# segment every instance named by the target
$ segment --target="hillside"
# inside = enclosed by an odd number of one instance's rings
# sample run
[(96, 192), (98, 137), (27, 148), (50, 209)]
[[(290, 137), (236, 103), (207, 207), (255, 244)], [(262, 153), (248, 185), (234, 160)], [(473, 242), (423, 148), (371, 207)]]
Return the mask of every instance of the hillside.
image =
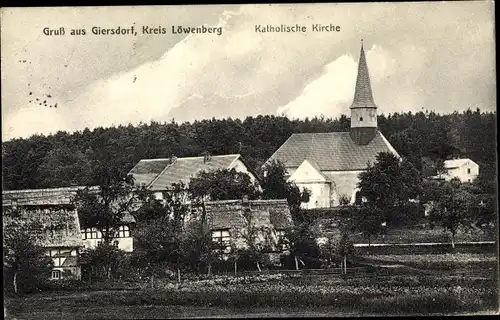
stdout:
[[(338, 119), (317, 118), (301, 120), (291, 120), (285, 117), (269, 116), (257, 116), (244, 119), (217, 119), (181, 123), (172, 122), (132, 125), (81, 131), (72, 133), (62, 132), (48, 136), (36, 135), (26, 139), (15, 139), (2, 143), (2, 169), (4, 190), (56, 187), (97, 183), (92, 170), (96, 161), (126, 174), (140, 159), (149, 158), (195, 156), (206, 151), (213, 154), (241, 153), (251, 167), (259, 171), (260, 167), (292, 133), (345, 131), (349, 130), (350, 120), (344, 116)], [(432, 174), (433, 161), (454, 156), (464, 156), (476, 161), (481, 167), (481, 175), (495, 179), (496, 137), (495, 133), (496, 113), (483, 113), (478, 110), (441, 115), (431, 112), (425, 112), (382, 115), (378, 117), (379, 129), (401, 155), (409, 158), (424, 175)]]

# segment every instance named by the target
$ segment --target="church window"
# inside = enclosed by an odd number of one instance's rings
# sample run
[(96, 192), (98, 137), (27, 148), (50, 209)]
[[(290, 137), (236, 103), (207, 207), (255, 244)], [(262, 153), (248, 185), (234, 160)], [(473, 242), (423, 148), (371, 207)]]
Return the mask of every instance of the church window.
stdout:
[(363, 121), (363, 117), (360, 117), (359, 120), (362, 121)]
[(471, 173), (471, 169), (469, 167), (467, 170), (468, 175), (469, 174)]

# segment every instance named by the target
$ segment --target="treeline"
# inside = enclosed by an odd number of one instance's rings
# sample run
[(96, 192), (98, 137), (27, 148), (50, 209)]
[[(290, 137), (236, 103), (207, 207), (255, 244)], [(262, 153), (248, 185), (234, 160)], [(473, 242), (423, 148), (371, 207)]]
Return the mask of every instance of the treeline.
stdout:
[[(4, 190), (61, 187), (65, 186), (97, 184), (98, 176), (94, 170), (96, 163), (112, 166), (115, 170), (126, 173), (141, 159), (152, 158), (195, 156), (208, 152), (214, 155), (221, 154), (240, 153), (252, 168), (258, 171), (261, 165), (294, 133), (349, 131), (350, 119), (344, 115), (337, 119), (318, 118), (299, 120), (291, 120), (285, 117), (271, 116), (248, 117), (243, 120), (238, 119), (204, 120), (179, 124), (175, 122), (132, 125), (79, 131), (70, 133), (60, 131), (50, 136), (34, 135), (26, 139), (14, 139), (2, 143), (2, 169)], [(398, 152), (412, 162), (419, 171), (424, 172), (437, 161), (456, 156), (468, 157), (480, 164), (480, 171), (487, 176), (495, 177), (496, 148), (496, 112), (482, 112), (478, 109), (442, 115), (433, 112), (399, 113), (378, 116), (379, 128)]]

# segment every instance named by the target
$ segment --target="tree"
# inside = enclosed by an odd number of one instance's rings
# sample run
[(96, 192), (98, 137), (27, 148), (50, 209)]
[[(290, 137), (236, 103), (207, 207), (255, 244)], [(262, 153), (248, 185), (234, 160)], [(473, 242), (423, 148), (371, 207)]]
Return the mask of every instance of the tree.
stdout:
[(45, 157), (43, 162), (38, 169), (40, 173), (40, 185), (43, 187), (64, 187), (74, 185), (87, 185), (89, 181), (86, 181), (91, 170), (89, 161), (81, 150), (75, 150), (66, 145), (62, 145), (61, 147), (57, 147), (49, 151)]
[[(242, 121), (238, 119), (208, 119), (200, 121), (180, 123), (173, 121), (166, 123), (153, 122), (107, 128), (98, 127), (92, 130), (86, 129), (72, 133), (62, 132), (47, 136), (35, 135), (25, 139), (14, 139), (2, 142), (2, 167), (4, 190), (43, 187), (43, 177), (52, 176), (65, 185), (69, 185), (74, 176), (64, 173), (69, 171), (85, 181), (94, 179), (93, 170), (87, 170), (86, 166), (72, 168), (72, 161), (62, 161), (63, 169), (62, 175), (54, 171), (52, 166), (42, 166), (44, 162), (51, 159), (47, 155), (51, 150), (61, 148), (69, 150), (85, 150), (85, 159), (91, 161), (90, 167), (95, 168), (94, 162), (99, 160), (104, 163), (115, 161), (117, 170), (126, 173), (141, 159), (167, 157), (174, 154), (180, 157), (197, 155), (206, 150), (213, 154), (241, 153), (251, 168), (258, 171), (261, 166), (293, 133), (346, 131), (349, 127), (349, 118), (342, 114), (339, 118), (290, 119), (280, 116), (262, 116), (248, 117)], [(419, 171), (422, 158), (437, 159), (445, 159), (450, 156), (462, 154), (480, 164), (482, 171), (486, 166), (496, 169), (496, 112), (482, 112), (478, 110), (468, 110), (464, 112), (440, 115), (433, 112), (399, 113), (378, 116), (379, 127), (400, 155), (411, 160)]]
[(130, 177), (119, 179), (110, 179), (99, 185), (94, 187), (86, 187), (78, 191), (76, 195), (72, 200), (73, 204), (77, 207), (81, 225), (85, 227), (94, 227), (101, 232), (104, 243), (110, 244), (116, 233), (117, 227), (123, 223), (124, 214), (133, 212), (137, 204), (134, 192), (133, 179)]
[(354, 252), (354, 247), (349, 235), (349, 230), (342, 228), (339, 232), (331, 234), (328, 239), (326, 244), (321, 248), (322, 255), (328, 262), (339, 261), (344, 274), (346, 274), (347, 264), (347, 257), (352, 255)]
[(187, 265), (191, 270), (200, 273), (204, 270), (206, 270), (208, 275), (211, 275), (212, 266), (220, 258), (215, 249), (216, 249), (212, 239), (211, 233), (208, 229), (205, 223), (203, 223), (201, 219), (195, 219), (197, 220), (190, 221), (186, 227), (182, 241), (181, 240), (182, 252), (184, 253)]
[(293, 258), (294, 263), (297, 270), (299, 269), (299, 262), (304, 268), (306, 265), (313, 266), (318, 264), (320, 255), (320, 251), (313, 234), (312, 234), (308, 223), (304, 222), (295, 225), (294, 227), (286, 231), (285, 234), (286, 241), (285, 243), (289, 253), (289, 257)]
[(144, 259), (141, 262), (142, 267), (146, 267), (150, 268), (156, 265), (166, 264), (173, 268), (177, 269), (178, 278), (180, 282), (180, 273), (189, 257), (185, 252), (190, 248), (182, 245), (185, 238), (184, 232), (185, 228), (184, 223), (184, 219), (189, 209), (173, 191), (167, 191), (163, 193), (163, 200), (156, 199), (150, 190), (142, 190), (137, 197), (142, 200), (142, 206), (134, 213), (137, 219), (137, 223), (135, 233), (135, 238), (137, 245), (137, 251), (142, 251)]
[(245, 219), (245, 226), (238, 232), (244, 241), (244, 247), (237, 249), (238, 253), (237, 256), (256, 264), (258, 270), (262, 272), (261, 265), (269, 264), (269, 259), (268, 255), (272, 250), (270, 235), (271, 231), (267, 226), (257, 226), (258, 221), (253, 217), (249, 208), (245, 208), (243, 215)]
[(234, 169), (217, 169), (219, 170), (207, 171), (202, 171), (189, 181), (189, 189), (193, 198), (204, 199), (208, 198), (213, 201), (218, 200), (228, 200), (241, 199), (245, 196), (247, 196), (251, 199), (255, 199), (259, 197), (260, 194), (258, 186), (256, 182), (252, 182), (249, 175), (245, 173), (239, 172)]
[(286, 177), (287, 173), (286, 168), (283, 163), (276, 161), (271, 161), (265, 165), (263, 170), (265, 173), (262, 179), (263, 197), (265, 199), (287, 199), (294, 221), (303, 221), (304, 219), (301, 209), (301, 203), (309, 201), (310, 195), (309, 190), (305, 189), (301, 191), (294, 183), (288, 182)]
[(414, 199), (418, 199), (422, 192), (422, 185), (419, 173), (410, 162), (404, 159), (401, 161), (394, 154), (390, 153), (380, 152), (376, 157), (377, 162), (373, 165), (369, 164), (367, 170), (360, 173), (358, 186), (362, 195), (367, 201), (371, 210), (383, 212), (388, 222), (392, 222), (397, 213), (405, 210), (410, 203), (409, 200)]
[(385, 215), (381, 209), (368, 203), (364, 203), (359, 207), (350, 207), (350, 220), (353, 226), (353, 230), (355, 230), (362, 233), (363, 237), (368, 241), (368, 245), (371, 246), (371, 240), (373, 237), (383, 233), (385, 229), (382, 224), (385, 222)]
[(440, 186), (441, 191), (433, 196), (433, 204), (430, 210), (429, 215), (432, 222), (441, 225), (444, 231), (448, 231), (451, 235), (452, 248), (455, 248), (455, 237), (460, 227), (467, 230), (471, 228), (477, 220), (479, 209), (478, 199), (470, 189), (470, 186), (463, 184), (456, 178), (448, 182), (442, 182)]
[(100, 279), (116, 277), (124, 274), (123, 270), (127, 270), (127, 267), (130, 263), (124, 251), (108, 243), (103, 243), (94, 248), (85, 249), (81, 255), (81, 264), (90, 266), (92, 271), (90, 277), (96, 276)]
[(339, 205), (342, 206), (346, 206), (350, 204), (350, 199), (348, 195), (344, 194), (343, 194), (339, 196)]
[(46, 250), (39, 244), (40, 236), (43, 231), (41, 222), (26, 223), (26, 220), (19, 217), (17, 212), (9, 212), (4, 215), (3, 251), (4, 253), (4, 279), (10, 282), (12, 286), (8, 285), (15, 293), (32, 291), (38, 289), (49, 277), (53, 264), (52, 260), (46, 256)]

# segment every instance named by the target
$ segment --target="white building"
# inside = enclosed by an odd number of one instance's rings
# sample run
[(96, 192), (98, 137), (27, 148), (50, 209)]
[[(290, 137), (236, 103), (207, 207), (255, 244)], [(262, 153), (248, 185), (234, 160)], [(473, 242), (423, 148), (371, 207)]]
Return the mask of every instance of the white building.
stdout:
[(169, 190), (173, 184), (181, 182), (187, 186), (192, 178), (202, 171), (233, 169), (238, 172), (248, 174), (252, 182), (258, 182), (255, 174), (247, 166), (240, 154), (230, 154), (228, 155), (223, 155), (188, 157), (177, 158), (177, 157), (153, 159), (142, 159), (130, 170), (129, 174), (133, 176), (135, 184), (139, 186), (141, 185), (154, 192), (157, 199), (162, 199), (164, 191)]
[(454, 178), (459, 178), (461, 182), (472, 182), (478, 177), (479, 173), (479, 165), (470, 159), (466, 158), (464, 159), (458, 159), (448, 160), (444, 161), (444, 168), (446, 172), (440, 175), (440, 177), (448, 181)]
[(285, 166), (289, 176), (288, 180), (294, 182), (301, 188), (307, 188), (311, 193), (310, 201), (302, 206), (309, 209), (314, 208), (331, 207), (339, 205), (340, 199), (345, 197), (352, 203), (362, 200), (357, 193), (358, 175), (366, 169), (368, 162), (375, 163), (377, 154), (381, 152), (389, 152), (401, 158), (377, 127), (377, 107), (374, 102), (363, 46), (360, 55), (357, 80), (353, 102), (350, 108), (351, 112), (351, 127), (349, 132), (307, 133), (293, 134), (270, 158), (267, 162), (275, 160), (282, 162)]

